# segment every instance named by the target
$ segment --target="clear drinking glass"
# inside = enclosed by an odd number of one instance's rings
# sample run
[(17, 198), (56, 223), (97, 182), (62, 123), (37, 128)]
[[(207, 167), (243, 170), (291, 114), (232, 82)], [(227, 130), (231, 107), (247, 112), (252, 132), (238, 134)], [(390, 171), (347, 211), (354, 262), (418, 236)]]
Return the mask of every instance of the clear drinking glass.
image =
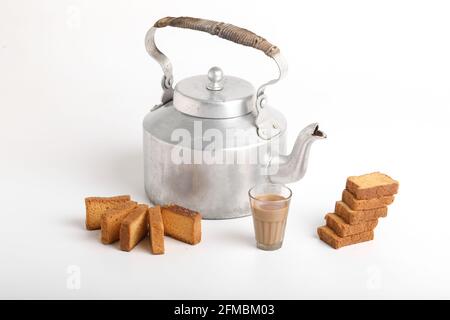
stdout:
[(276, 184), (266, 183), (257, 185), (249, 190), (250, 204), (253, 218), (256, 242), (259, 249), (266, 250), (277, 250), (282, 246), (292, 191), (287, 187), (281, 184)]

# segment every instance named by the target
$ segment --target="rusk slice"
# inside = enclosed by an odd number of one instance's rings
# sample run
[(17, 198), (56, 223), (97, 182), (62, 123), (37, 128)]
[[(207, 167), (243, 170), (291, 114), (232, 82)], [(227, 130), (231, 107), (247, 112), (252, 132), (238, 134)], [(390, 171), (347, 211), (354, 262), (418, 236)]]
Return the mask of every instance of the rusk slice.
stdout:
[(137, 203), (133, 201), (128, 202), (107, 210), (104, 212), (101, 218), (101, 239), (102, 243), (106, 244), (110, 244), (120, 239), (120, 228), (122, 222), (126, 217), (137, 205)]
[(352, 176), (347, 179), (346, 185), (346, 189), (352, 193), (356, 199), (364, 199), (364, 200), (383, 197), (386, 196), (392, 196), (398, 192), (399, 184), (398, 182), (387, 175), (379, 172), (375, 172), (373, 173), (367, 174), (359, 176)]
[(120, 249), (124, 251), (130, 251), (147, 235), (148, 229), (148, 218), (147, 214), (148, 210), (148, 206), (144, 204), (140, 204), (130, 212), (122, 222), (120, 228)]
[(164, 227), (164, 233), (169, 236), (178, 240), (194, 245), (201, 241), (201, 217), (200, 213), (191, 210), (177, 205), (168, 205), (161, 208)]
[(130, 201), (130, 195), (118, 195), (120, 196), (106, 197), (89, 197), (85, 198), (86, 214), (86, 229), (91, 230), (100, 229), (101, 223), (101, 217), (105, 210), (112, 208), (120, 204)]
[(346, 203), (352, 210), (367, 210), (379, 208), (392, 204), (394, 200), (394, 196), (384, 196), (379, 198), (375, 198), (366, 200), (359, 200), (354, 197), (348, 190), (343, 190), (342, 201)]
[(152, 254), (164, 254), (165, 250), (164, 243), (164, 227), (161, 212), (160, 206), (149, 208), (148, 213), (150, 247)]
[(351, 225), (358, 224), (369, 221), (377, 219), (381, 217), (386, 217), (388, 211), (386, 206), (379, 208), (367, 210), (352, 210), (346, 203), (341, 201), (337, 201), (335, 205), (335, 213), (343, 219), (347, 223)]
[(345, 222), (344, 220), (334, 213), (328, 213), (325, 217), (327, 227), (331, 228), (339, 237), (345, 237), (350, 236), (355, 234), (359, 234), (364, 232), (371, 231), (377, 226), (378, 220), (373, 220), (365, 222), (359, 224), (351, 225)]
[(374, 231), (369, 231), (345, 237), (339, 237), (333, 230), (326, 226), (322, 226), (317, 229), (317, 231), (320, 239), (335, 249), (338, 249), (342, 247), (350, 245), (368, 241), (373, 240), (374, 236)]

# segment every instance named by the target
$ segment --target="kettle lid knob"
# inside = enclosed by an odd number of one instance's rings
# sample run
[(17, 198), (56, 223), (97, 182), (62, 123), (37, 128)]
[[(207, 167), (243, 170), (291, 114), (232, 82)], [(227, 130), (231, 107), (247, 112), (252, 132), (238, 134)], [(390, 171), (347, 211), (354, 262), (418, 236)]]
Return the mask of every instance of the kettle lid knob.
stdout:
[(216, 66), (211, 68), (210, 68), (207, 75), (208, 77), (207, 89), (214, 91), (219, 91), (223, 89), (223, 78), (224, 78), (222, 69)]

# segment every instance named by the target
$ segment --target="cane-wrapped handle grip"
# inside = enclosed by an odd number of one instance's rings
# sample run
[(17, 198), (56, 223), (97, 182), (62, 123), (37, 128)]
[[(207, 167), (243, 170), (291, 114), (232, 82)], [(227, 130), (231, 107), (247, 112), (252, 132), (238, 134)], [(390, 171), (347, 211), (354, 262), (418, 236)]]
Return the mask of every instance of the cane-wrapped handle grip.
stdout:
[(272, 57), (278, 53), (279, 53), (279, 48), (268, 41), (264, 38), (246, 29), (227, 23), (204, 19), (188, 17), (166, 17), (158, 20), (153, 26), (157, 28), (161, 28), (169, 26), (194, 30), (205, 32), (233, 42), (242, 45), (252, 47), (265, 53), (267, 56)]

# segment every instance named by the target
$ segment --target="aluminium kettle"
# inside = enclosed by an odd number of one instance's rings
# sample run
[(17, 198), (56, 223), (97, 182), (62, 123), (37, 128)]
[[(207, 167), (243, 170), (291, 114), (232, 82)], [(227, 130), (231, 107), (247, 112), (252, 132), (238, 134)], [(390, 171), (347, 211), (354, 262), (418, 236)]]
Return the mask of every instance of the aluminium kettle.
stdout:
[[(225, 23), (189, 17), (168, 17), (158, 20), (147, 33), (145, 40), (146, 50), (160, 65), (164, 73), (161, 83), (163, 91), (161, 102), (153, 107), (143, 120), (143, 135), (145, 190), (150, 201), (155, 204), (174, 203), (199, 212), (206, 219), (227, 219), (250, 215), (248, 189), (261, 182), (288, 183), (300, 180), (305, 174), (310, 148), (313, 142), (326, 137), (317, 124), (312, 124), (301, 130), (290, 154), (286, 153), (286, 119), (281, 113), (268, 105), (265, 90), (267, 86), (277, 83), (287, 73), (287, 65), (278, 48), (263, 38), (248, 30)], [(169, 60), (157, 47), (154, 40), (156, 30), (168, 26), (202, 31), (233, 42), (260, 50), (275, 61), (279, 70), (278, 78), (265, 83), (256, 90), (250, 82), (224, 73), (219, 67), (213, 67), (206, 73), (181, 80), (174, 86), (172, 66)]]

